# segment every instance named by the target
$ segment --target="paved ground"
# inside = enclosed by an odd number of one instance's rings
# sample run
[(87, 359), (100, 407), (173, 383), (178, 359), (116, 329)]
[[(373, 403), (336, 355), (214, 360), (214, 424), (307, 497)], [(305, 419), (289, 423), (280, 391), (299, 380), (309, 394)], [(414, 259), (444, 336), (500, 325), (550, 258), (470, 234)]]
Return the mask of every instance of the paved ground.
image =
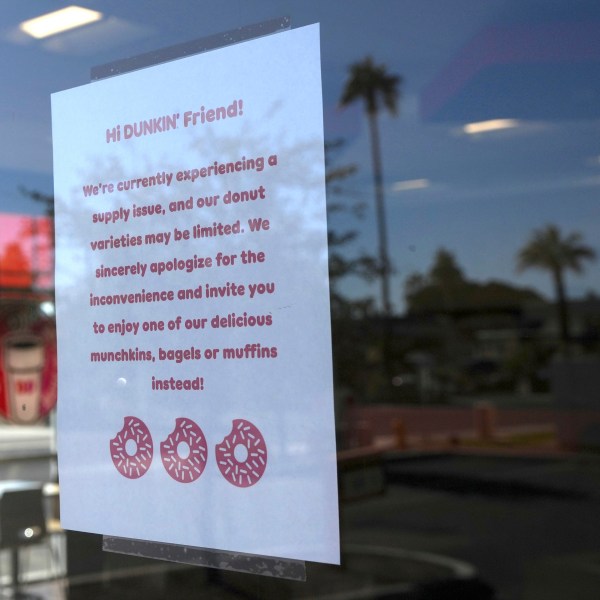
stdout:
[(464, 456), (440, 456), (393, 462), (386, 467), (392, 483), (385, 496), (349, 507), (344, 511), (346, 539), (366, 544), (376, 538), (380, 544), (439, 553), (469, 562), (477, 568), (482, 578), (494, 588), (498, 599), (550, 600), (571, 598), (579, 600), (598, 599), (600, 595), (600, 462), (596, 457), (561, 460), (501, 458)]
[[(342, 504), (342, 546), (348, 551), (342, 568), (307, 565), (308, 583), (288, 583), (265, 577), (229, 574), (208, 569), (155, 570), (167, 565), (156, 562), (129, 573), (130, 577), (111, 580), (101, 578), (92, 583), (73, 586), (67, 596), (68, 587), (61, 581), (35, 588), (36, 593), (49, 600), (110, 599), (213, 598), (217, 600), (235, 598), (303, 598), (335, 600), (366, 598), (489, 599), (491, 587), (497, 600), (598, 600), (600, 593), (600, 457), (592, 456), (561, 458), (535, 458), (471, 455), (410, 455), (400, 453), (387, 455), (384, 466), (388, 489), (383, 494)], [(468, 590), (431, 589), (409, 596), (407, 583), (446, 579), (449, 573), (467, 572), (471, 564), (484, 582)], [(45, 568), (49, 554), (30, 555), (28, 569)], [(6, 555), (0, 565), (6, 574)]]

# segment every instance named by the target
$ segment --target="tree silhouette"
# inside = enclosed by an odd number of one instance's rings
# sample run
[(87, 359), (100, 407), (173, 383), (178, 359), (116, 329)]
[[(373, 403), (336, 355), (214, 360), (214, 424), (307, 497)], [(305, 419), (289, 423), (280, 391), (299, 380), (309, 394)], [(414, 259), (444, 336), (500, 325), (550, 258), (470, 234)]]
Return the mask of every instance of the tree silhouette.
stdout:
[[(372, 299), (368, 297), (359, 300), (346, 297), (341, 291), (339, 285), (341, 281), (348, 277), (356, 277), (369, 281), (373, 280), (377, 274), (377, 266), (375, 257), (362, 253), (357, 255), (349, 250), (359, 233), (354, 229), (346, 229), (340, 232), (330, 228), (328, 232), (329, 264), (331, 312), (334, 318), (341, 317), (362, 316), (369, 311), (372, 304)], [(344, 183), (356, 173), (357, 167), (352, 164), (334, 166), (334, 155), (345, 143), (343, 139), (325, 142), (326, 185), (328, 222), (330, 226), (334, 223), (336, 214), (350, 214), (357, 218), (361, 218), (363, 204), (359, 201), (348, 201), (346, 197), (352, 193)]]
[(443, 248), (437, 250), (434, 258), (434, 262), (430, 271), (429, 276), (432, 283), (437, 285), (451, 287), (462, 284), (466, 281), (465, 280), (462, 270), (456, 261), (454, 254)]
[(379, 257), (381, 277), (381, 288), (383, 312), (386, 317), (391, 316), (391, 308), (389, 282), (391, 267), (389, 257), (386, 225), (381, 152), (378, 122), (378, 114), (383, 107), (394, 115), (398, 112), (399, 88), (402, 79), (396, 75), (388, 74), (385, 65), (376, 65), (370, 56), (365, 59), (350, 66), (348, 79), (343, 90), (340, 100), (340, 104), (343, 108), (357, 101), (363, 100), (368, 119), (370, 132), (377, 220), (379, 243)]
[(448, 314), (458, 312), (471, 311), (487, 313), (531, 303), (543, 303), (542, 297), (531, 289), (517, 287), (508, 283), (495, 280), (480, 282), (468, 278), (451, 251), (441, 247), (436, 252), (431, 266), (428, 272), (424, 274), (416, 272), (407, 277), (405, 284), (405, 297), (409, 314), (427, 313)]
[(18, 242), (10, 242), (5, 247), (3, 254), (0, 254), (0, 288), (31, 288), (33, 279), (30, 261), (28, 259), (21, 246)]
[(35, 274), (36, 284), (41, 284), (42, 287), (54, 288), (54, 284), (55, 238), (55, 202), (54, 195), (48, 194), (20, 186), (19, 189), (20, 193), (28, 197), (33, 201), (41, 203), (45, 209), (44, 211), (47, 218), (48, 229), (46, 233), (44, 226), (40, 233), (44, 240), (47, 234), (49, 246), (45, 247), (45, 252), (49, 254), (50, 258), (44, 269), (40, 270), (39, 265), (35, 265), (37, 268)]
[(549, 271), (552, 277), (556, 294), (561, 340), (565, 346), (568, 342), (570, 337), (566, 288), (565, 283), (565, 271), (569, 270), (579, 273), (583, 270), (582, 264), (584, 260), (593, 260), (597, 257), (594, 249), (583, 243), (581, 234), (574, 232), (563, 237), (558, 227), (550, 224), (543, 228), (534, 231), (530, 239), (517, 255), (517, 270), (521, 271), (531, 268), (535, 268)]

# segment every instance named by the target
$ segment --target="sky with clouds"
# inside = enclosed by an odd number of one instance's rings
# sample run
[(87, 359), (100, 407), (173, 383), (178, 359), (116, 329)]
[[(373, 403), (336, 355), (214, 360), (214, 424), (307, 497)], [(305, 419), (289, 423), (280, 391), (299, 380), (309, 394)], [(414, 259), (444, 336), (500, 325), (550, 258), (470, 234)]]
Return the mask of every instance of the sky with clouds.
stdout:
[[(343, 201), (363, 200), (366, 207), (362, 220), (334, 215), (330, 226), (359, 230), (353, 251), (375, 254), (377, 246), (368, 127), (360, 106), (340, 110), (338, 104), (350, 64), (368, 55), (402, 77), (400, 115), (380, 117), (390, 252), (396, 270), (391, 287), (396, 310), (403, 310), (403, 282), (411, 272), (428, 270), (436, 250), (443, 246), (454, 253), (467, 276), (481, 281), (499, 279), (534, 287), (550, 298), (553, 292), (548, 275), (533, 271), (517, 276), (514, 256), (535, 229), (554, 222), (565, 232), (577, 231), (600, 252), (600, 5), (580, 0), (405, 0), (325, 2), (265, 0), (257, 2), (227, 1), (212, 5), (186, 0), (175, 3), (159, 0), (138, 3), (107, 0), (80, 4), (104, 12), (104, 21), (46, 42), (30, 41), (17, 31), (19, 22), (56, 7), (54, 2), (25, 0), (7, 5), (0, 34), (0, 53), (11, 69), (6, 77), (0, 114), (0, 211), (41, 215), (44, 207), (23, 196), (20, 187), (52, 194), (52, 139), (50, 93), (88, 83), (91, 67), (281, 15), (290, 15), (293, 28), (319, 21), (321, 30), (325, 139), (345, 138), (345, 146), (335, 154), (336, 164), (357, 164), (358, 172), (344, 184), (349, 191)], [(582, 276), (568, 278), (569, 292), (576, 297), (600, 288), (600, 268), (593, 262)], [(464, 124), (485, 118), (517, 119), (516, 127), (474, 135), (464, 133)], [(343, 287), (349, 294), (378, 294), (378, 286), (350, 280)], [(265, 87), (268, 91), (268, 69), (264, 69)], [(404, 183), (419, 179), (418, 185)]]

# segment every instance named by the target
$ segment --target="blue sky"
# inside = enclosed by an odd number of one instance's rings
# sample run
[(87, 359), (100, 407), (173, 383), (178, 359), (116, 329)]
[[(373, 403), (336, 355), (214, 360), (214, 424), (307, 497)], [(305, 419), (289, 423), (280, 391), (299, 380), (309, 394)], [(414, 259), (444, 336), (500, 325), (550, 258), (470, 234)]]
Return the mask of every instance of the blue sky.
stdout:
[[(149, 0), (145, 3), (108, 1), (80, 3), (107, 15), (101, 24), (49, 42), (26, 41), (15, 32), (19, 21), (57, 7), (55, 2), (26, 0), (5, 6), (4, 28), (0, 33), (0, 53), (11, 68), (4, 85), (0, 121), (0, 186), (2, 211), (41, 214), (42, 207), (22, 197), (19, 186), (52, 193), (52, 167), (50, 93), (87, 83), (92, 66), (282, 15), (291, 15), (293, 28), (318, 21), (321, 25), (325, 139), (345, 138), (347, 142), (337, 163), (358, 165), (359, 171), (347, 184), (353, 188), (348, 200), (363, 198), (367, 208), (362, 221), (331, 220), (332, 227), (353, 227), (361, 230), (354, 251), (377, 252), (368, 129), (360, 106), (340, 113), (337, 106), (349, 64), (369, 55), (403, 78), (400, 116), (380, 118), (391, 257), (397, 270), (391, 286), (396, 309), (402, 311), (402, 282), (411, 272), (428, 270), (435, 250), (442, 246), (453, 252), (469, 277), (479, 280), (501, 279), (532, 286), (550, 297), (552, 284), (545, 273), (515, 274), (514, 257), (533, 229), (555, 222), (566, 232), (579, 231), (599, 252), (600, 132), (600, 5), (582, 0), (410, 0), (324, 2), (264, 1), (250, 3), (239, 1), (211, 5), (190, 1)], [(462, 125), (479, 116), (520, 119), (518, 128), (474, 136), (463, 133)], [(590, 289), (600, 290), (599, 264), (591, 264), (583, 277), (569, 277), (570, 294), (580, 296)], [(442, 108), (423, 117), (424, 99), (437, 81)], [(350, 280), (344, 287), (350, 294), (378, 293), (378, 286)], [(426, 178), (429, 187), (395, 192), (402, 181)], [(470, 63), (479, 61), (478, 70), (469, 70)]]

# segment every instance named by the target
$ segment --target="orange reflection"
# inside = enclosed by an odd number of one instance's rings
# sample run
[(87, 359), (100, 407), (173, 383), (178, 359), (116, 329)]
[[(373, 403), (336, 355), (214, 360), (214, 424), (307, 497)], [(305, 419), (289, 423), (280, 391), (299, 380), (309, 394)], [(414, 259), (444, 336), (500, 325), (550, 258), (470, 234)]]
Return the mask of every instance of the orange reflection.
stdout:
[(53, 288), (53, 260), (52, 223), (49, 217), (33, 217), (24, 215), (0, 213), (0, 289), (27, 289), (48, 290)]

